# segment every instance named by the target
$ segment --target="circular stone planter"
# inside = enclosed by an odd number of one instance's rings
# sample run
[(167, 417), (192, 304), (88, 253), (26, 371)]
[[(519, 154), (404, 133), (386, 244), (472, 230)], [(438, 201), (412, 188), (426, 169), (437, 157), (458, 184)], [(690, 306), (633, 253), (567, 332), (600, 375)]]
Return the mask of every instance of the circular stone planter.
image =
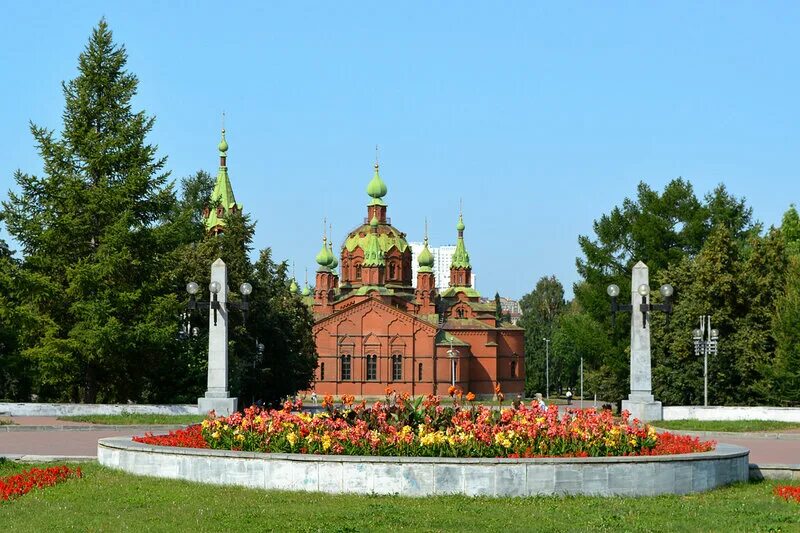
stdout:
[(129, 437), (113, 437), (98, 440), (98, 460), (102, 465), (134, 474), (223, 485), (238, 485), (252, 488), (347, 493), (398, 494), (408, 496), (425, 496), (447, 494), (481, 495), (498, 497), (573, 494), (609, 496), (642, 496), (701, 492), (734, 482), (747, 481), (749, 473), (749, 449), (721, 443), (711, 452), (663, 456), (511, 459), (503, 458), (452, 458), (271, 454), (156, 446), (133, 442)]

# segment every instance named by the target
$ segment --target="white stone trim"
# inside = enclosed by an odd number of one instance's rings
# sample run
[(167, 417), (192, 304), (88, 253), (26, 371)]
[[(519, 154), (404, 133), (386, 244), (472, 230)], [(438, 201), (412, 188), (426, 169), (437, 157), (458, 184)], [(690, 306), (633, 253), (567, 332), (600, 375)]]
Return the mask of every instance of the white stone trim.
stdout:
[(113, 437), (98, 440), (98, 460), (102, 465), (134, 474), (222, 485), (239, 485), (253, 488), (334, 493), (391, 494), (422, 496), (445, 494), (483, 495), (497, 497), (568, 494), (645, 496), (663, 494), (682, 494), (705, 491), (730, 483), (748, 480), (748, 449), (720, 443), (715, 451), (671, 456), (510, 459), (499, 458), (489, 459), (272, 454), (155, 446), (137, 443), (126, 437)]

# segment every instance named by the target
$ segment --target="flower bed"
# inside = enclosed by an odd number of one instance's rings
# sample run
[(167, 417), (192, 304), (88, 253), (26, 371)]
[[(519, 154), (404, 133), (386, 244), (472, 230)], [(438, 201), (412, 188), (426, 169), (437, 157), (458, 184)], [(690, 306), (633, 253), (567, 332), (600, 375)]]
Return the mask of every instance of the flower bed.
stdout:
[(774, 493), (775, 495), (782, 498), (787, 501), (793, 500), (798, 503), (800, 503), (800, 486), (784, 485), (780, 485), (774, 488)]
[(62, 466), (50, 467), (45, 469), (33, 468), (18, 474), (0, 478), (0, 501), (6, 501), (21, 496), (29, 492), (34, 488), (45, 488), (56, 484), (65, 481), (70, 478), (79, 478), (83, 476), (79, 467), (73, 470), (63, 464)]
[(210, 417), (201, 424), (163, 436), (136, 437), (137, 442), (156, 445), (276, 453), (292, 453), (333, 455), (502, 458), (567, 457), (590, 457), (680, 454), (713, 450), (714, 442), (703, 442), (696, 438), (656, 432), (651, 426), (645, 425), (623, 413), (621, 419), (615, 419), (609, 411), (571, 410), (560, 416), (556, 405), (543, 410), (535, 403), (497, 410), (469, 403), (462, 404), (457, 394), (455, 407), (443, 407), (434, 395), (412, 401), (407, 395), (398, 396), (387, 390), (387, 400), (368, 407), (365, 402), (355, 403), (352, 396), (343, 396), (341, 408), (335, 408), (331, 396), (323, 400), (324, 411), (315, 415), (301, 412), (302, 404), (287, 402), (282, 410), (264, 410), (254, 406), (227, 417)]

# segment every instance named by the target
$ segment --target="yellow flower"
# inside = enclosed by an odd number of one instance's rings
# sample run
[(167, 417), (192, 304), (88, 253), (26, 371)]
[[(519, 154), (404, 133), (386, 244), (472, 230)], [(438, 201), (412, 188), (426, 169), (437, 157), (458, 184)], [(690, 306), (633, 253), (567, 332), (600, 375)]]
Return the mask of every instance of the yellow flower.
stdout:
[(212, 438), (217, 439), (221, 438), (220, 437), (220, 435), (218, 431), (214, 431), (216, 432), (212, 433)]
[(203, 428), (208, 428), (210, 425), (210, 423), (208, 419), (204, 419), (201, 424)]
[(323, 450), (327, 451), (330, 448), (331, 444), (331, 439), (329, 435), (324, 435), (322, 438), (322, 442)]
[(244, 435), (240, 434), (238, 434), (235, 436), (235, 440), (239, 442), (241, 442), (245, 440), (245, 439)]
[(293, 447), (297, 440), (297, 436), (296, 433), (292, 432), (287, 435), (287, 439), (292, 447)]

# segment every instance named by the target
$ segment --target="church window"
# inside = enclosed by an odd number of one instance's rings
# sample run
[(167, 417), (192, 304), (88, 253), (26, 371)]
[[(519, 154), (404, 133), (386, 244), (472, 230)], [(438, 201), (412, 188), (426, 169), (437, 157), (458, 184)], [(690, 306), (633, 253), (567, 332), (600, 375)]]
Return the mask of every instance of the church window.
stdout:
[(460, 318), (464, 318), (465, 316), (465, 312), (463, 308), (458, 308), (456, 312), (457, 317)]
[(419, 363), (418, 366), (418, 381), (420, 381), (420, 383), (423, 379), (423, 363)]
[(393, 354), (392, 359), (392, 377), (393, 381), (398, 381), (402, 380), (402, 358), (401, 354)]
[(351, 357), (349, 354), (341, 355), (341, 381), (351, 380)]
[(325, 377), (325, 364), (324, 362), (320, 364), (320, 380), (323, 381), (324, 381)]
[(390, 262), (389, 265), (389, 279), (391, 280), (395, 280), (397, 276), (397, 266), (395, 262)]
[(361, 267), (362, 269), (361, 264), (357, 264), (355, 267), (355, 279), (357, 280), (361, 280), (362, 278)]
[(511, 362), (510, 369), (510, 373), (512, 378), (516, 378), (517, 376), (517, 361), (515, 360)]
[(377, 354), (367, 354), (367, 380), (373, 381), (377, 379)]

